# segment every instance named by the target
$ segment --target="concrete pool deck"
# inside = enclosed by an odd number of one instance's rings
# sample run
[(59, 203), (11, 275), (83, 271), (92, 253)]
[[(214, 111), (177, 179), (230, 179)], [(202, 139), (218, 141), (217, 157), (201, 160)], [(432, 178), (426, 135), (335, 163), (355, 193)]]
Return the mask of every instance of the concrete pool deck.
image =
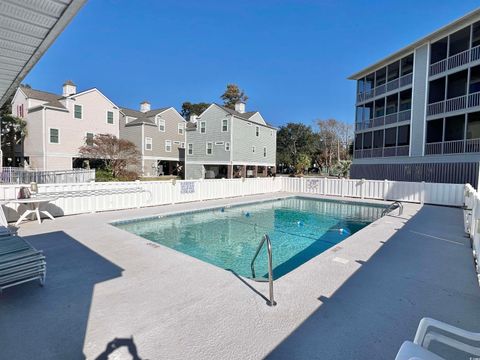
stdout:
[[(275, 282), (276, 307), (268, 307), (263, 296), (268, 294), (267, 284), (251, 282), (222, 269), (144, 239), (109, 225), (111, 221), (288, 196), (293, 194), (273, 194), (64, 217), (38, 224), (33, 222), (22, 224), (19, 233), (47, 255), (47, 280), (44, 289), (34, 282), (5, 290), (0, 297), (0, 339), (1, 357), (8, 359), (107, 359), (107, 354), (116, 347), (134, 344), (141, 359), (393, 359), (403, 341), (412, 340), (420, 318), (428, 316), (474, 331), (480, 331), (480, 289), (476, 280), (469, 241), (464, 235), (462, 209), (405, 204), (403, 216), (388, 216), (378, 220)], [(123, 347), (111, 354), (112, 358), (129, 359), (127, 348)]]

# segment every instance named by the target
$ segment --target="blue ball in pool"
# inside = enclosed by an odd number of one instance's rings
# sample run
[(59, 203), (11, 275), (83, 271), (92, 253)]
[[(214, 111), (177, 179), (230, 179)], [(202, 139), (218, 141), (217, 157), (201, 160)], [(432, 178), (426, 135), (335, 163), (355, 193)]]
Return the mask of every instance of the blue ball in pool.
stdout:
[(250, 213), (248, 212), (246, 212), (245, 215), (246, 217), (250, 217)]
[(221, 210), (219, 211), (224, 212), (225, 210), (225, 208), (221, 208)]
[(298, 221), (297, 224), (299, 226), (304, 226), (304, 222), (302, 221)]

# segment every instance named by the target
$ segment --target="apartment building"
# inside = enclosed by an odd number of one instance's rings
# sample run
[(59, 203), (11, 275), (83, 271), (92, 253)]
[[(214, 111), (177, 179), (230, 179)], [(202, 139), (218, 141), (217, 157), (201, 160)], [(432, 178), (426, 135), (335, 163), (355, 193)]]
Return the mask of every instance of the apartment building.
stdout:
[(28, 134), (21, 145), (16, 164), (21, 164), (25, 161), (33, 168), (41, 170), (66, 170), (81, 166), (83, 162), (77, 150), (96, 134), (101, 133), (119, 136), (119, 109), (114, 103), (98, 90), (94, 88), (77, 93), (77, 87), (72, 81), (66, 81), (62, 88), (62, 93), (58, 94), (37, 90), (22, 86), (17, 89), (12, 102), (12, 114), (23, 119), (27, 122)]
[(350, 176), (357, 178), (442, 182), (470, 182), (477, 185), (480, 159), (480, 9), (468, 14), (353, 75), (348, 79), (357, 80), (354, 156)]
[(186, 129), (185, 174), (185, 179), (212, 178), (226, 178), (266, 176), (275, 173), (276, 155), (276, 129), (267, 124), (259, 112), (246, 112), (244, 103), (240, 102), (235, 105), (235, 110), (216, 104), (212, 104), (198, 117), (193, 117), (187, 125)]
[(142, 170), (143, 176), (175, 175), (182, 176), (184, 171), (185, 136), (185, 128), (186, 120), (172, 107), (167, 107), (152, 110), (149, 102), (145, 101), (140, 104), (140, 109), (136, 110), (124, 108), (120, 109), (120, 137), (132, 141), (141, 152), (142, 160)]

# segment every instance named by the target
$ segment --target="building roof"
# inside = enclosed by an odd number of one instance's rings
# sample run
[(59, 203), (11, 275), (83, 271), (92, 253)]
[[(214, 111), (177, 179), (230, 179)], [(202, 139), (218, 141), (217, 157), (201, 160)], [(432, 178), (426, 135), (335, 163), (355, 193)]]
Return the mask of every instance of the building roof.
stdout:
[(0, 54), (0, 107), (4, 104), (32, 68), (84, 4), (87, 0), (65, 0), (61, 1), (51, 0), (38, 0), (34, 1), (16, 0), (11, 0), (7, 2), (1, 2), (0, 35), (2, 42), (2, 50)]
[[(250, 120), (252, 116), (259, 112), (258, 111), (254, 111), (242, 113), (239, 112), (219, 104), (213, 103), (232, 115), (240, 119), (244, 120), (253, 121), (251, 120)], [(264, 123), (266, 124), (255, 122), (257, 124), (269, 127), (275, 129), (274, 127), (266, 122)]]
[(462, 26), (467, 24), (480, 17), (480, 8), (479, 8), (450, 23), (443, 27), (418, 40), (396, 52), (379, 61), (348, 77), (351, 80), (356, 80), (371, 73), (377, 69), (401, 58), (411, 53), (418, 47), (428, 42), (442, 37)]
[(137, 118), (134, 120), (129, 122), (126, 126), (132, 126), (144, 124), (156, 126), (155, 122), (153, 118), (157, 115), (171, 108), (172, 107), (164, 107), (144, 112), (146, 113), (140, 111), (126, 108), (119, 108), (126, 116)]
[(49, 106), (61, 108), (65, 108), (64, 106), (59, 100), (63, 98), (64, 97), (53, 93), (47, 92), (26, 87), (21, 85), (21, 89), (25, 94), (28, 98), (40, 100), (46, 102), (45, 106)]

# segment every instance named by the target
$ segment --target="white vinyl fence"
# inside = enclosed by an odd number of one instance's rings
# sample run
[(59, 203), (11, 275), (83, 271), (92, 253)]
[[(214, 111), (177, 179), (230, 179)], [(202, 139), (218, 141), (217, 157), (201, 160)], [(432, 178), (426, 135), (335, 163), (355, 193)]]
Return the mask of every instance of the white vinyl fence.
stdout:
[[(48, 205), (48, 210), (55, 216), (79, 214), (83, 213), (144, 207), (187, 202), (236, 197), (266, 193), (273, 193), (282, 191), (299, 194), (313, 194), (367, 199), (392, 200), (454, 206), (462, 206), (464, 202), (464, 185), (364, 180), (317, 178), (296, 178), (278, 177), (273, 178), (229, 179), (162, 181), (91, 183), (38, 184), (39, 195), (47, 195), (59, 198)], [(22, 185), (0, 185), (0, 200), (15, 199)], [(22, 212), (18, 205), (7, 203), (4, 207), (9, 222), (16, 220)]]
[(432, 204), (437, 205), (462, 206), (464, 199), (464, 184), (450, 184), (415, 182), (411, 182), (367, 180), (338, 179), (324, 178), (283, 178), (283, 191), (298, 193), (302, 193), (324, 195), (331, 195), (343, 197), (349, 197), (365, 199), (375, 199), (391, 201), (397, 200), (407, 202)]
[[(38, 194), (59, 198), (50, 204), (48, 210), (55, 216), (144, 207), (187, 202), (236, 197), (266, 193), (278, 192), (282, 190), (282, 182), (280, 178), (255, 178), (251, 179), (226, 179), (165, 181), (77, 183), (65, 184), (38, 184)], [(0, 185), (0, 200), (15, 199), (22, 185)], [(5, 204), (7, 220), (12, 221), (19, 217), (18, 206), (11, 204)]]
[(465, 232), (468, 234), (472, 241), (473, 254), (475, 262), (478, 279), (480, 284), (480, 195), (471, 185), (467, 184), (464, 190), (464, 216)]

